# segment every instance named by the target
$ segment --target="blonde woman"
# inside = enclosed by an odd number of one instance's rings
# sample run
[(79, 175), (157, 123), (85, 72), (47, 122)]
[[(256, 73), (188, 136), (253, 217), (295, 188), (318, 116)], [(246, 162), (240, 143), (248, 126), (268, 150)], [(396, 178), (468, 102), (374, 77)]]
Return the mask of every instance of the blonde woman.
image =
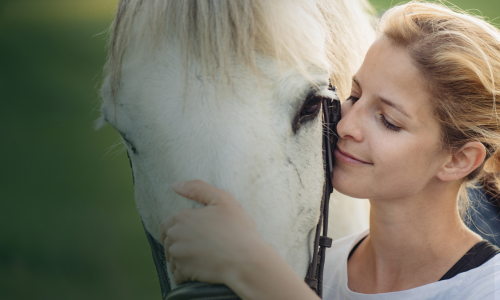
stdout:
[[(496, 28), (477, 18), (434, 4), (413, 2), (392, 8), (383, 16), (379, 26), (380, 37), (370, 48), (360, 69), (353, 78), (351, 97), (344, 102), (342, 110), (343, 117), (338, 126), (339, 141), (335, 154), (333, 185), (340, 192), (350, 196), (371, 199), (370, 230), (335, 241), (327, 253), (323, 286), (324, 299), (500, 299), (500, 250), (483, 240), (464, 225), (462, 219), (466, 206), (466, 185), (487, 177), (498, 182), (497, 174), (500, 170), (500, 116), (496, 104), (500, 96), (500, 33)], [(207, 204), (205, 208), (183, 211), (161, 224), (167, 257), (177, 283), (192, 280), (226, 284), (244, 299), (316, 299), (318, 298), (259, 234), (253, 221), (230, 194), (198, 181), (174, 184), (175, 191), (186, 197)]]

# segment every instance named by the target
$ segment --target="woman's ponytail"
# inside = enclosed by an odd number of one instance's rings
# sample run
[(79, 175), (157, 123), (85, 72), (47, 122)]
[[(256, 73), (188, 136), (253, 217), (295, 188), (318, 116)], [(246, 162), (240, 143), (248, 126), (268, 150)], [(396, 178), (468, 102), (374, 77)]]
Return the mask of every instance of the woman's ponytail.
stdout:
[(500, 205), (500, 148), (486, 161), (484, 168), (484, 175), (482, 179), (481, 178), (481, 183), (486, 193)]

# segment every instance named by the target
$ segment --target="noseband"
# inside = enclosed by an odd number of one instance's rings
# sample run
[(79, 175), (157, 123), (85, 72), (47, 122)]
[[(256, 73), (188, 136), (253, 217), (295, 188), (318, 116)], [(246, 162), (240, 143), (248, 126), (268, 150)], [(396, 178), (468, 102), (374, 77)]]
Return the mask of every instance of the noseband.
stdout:
[[(332, 153), (338, 140), (337, 129), (337, 124), (340, 120), (341, 116), (340, 109), (340, 101), (336, 93), (336, 88), (330, 84), (328, 89), (334, 93), (333, 99), (323, 98), (323, 147), (323, 158), (325, 182), (323, 189), (323, 193), (320, 217), (316, 229), (313, 250), (313, 256), (306, 276), (305, 281), (315, 292), (322, 299), (322, 291), (323, 273), (326, 248), (330, 247), (332, 243), (332, 239), (327, 237), (328, 223), (328, 212), (330, 195), (333, 191), (333, 187), (331, 181), (332, 177), (333, 165)], [(215, 300), (240, 299), (235, 293), (224, 285), (198, 282), (190, 282), (184, 283), (172, 290), (169, 282), (167, 270), (167, 265), (164, 252), (164, 247), (160, 244), (145, 230), (150, 245), (160, 284), (163, 300), (181, 300), (206, 299)], [(322, 235), (320, 234), (323, 228)]]

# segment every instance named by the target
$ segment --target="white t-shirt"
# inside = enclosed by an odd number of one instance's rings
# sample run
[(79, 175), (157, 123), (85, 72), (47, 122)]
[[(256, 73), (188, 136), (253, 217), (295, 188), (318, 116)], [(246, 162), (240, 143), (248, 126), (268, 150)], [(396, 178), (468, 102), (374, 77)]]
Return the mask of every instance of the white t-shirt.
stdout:
[(415, 299), (472, 300), (500, 300), (500, 254), (498, 254), (479, 267), (470, 270), (459, 274), (449, 279), (436, 282), (404, 291), (376, 294), (363, 294), (354, 292), (349, 289), (347, 285), (347, 264), (348, 256), (353, 247), (364, 237), (368, 234), (368, 230), (360, 234), (356, 234), (334, 241), (331, 248), (326, 250), (323, 284), (323, 300), (411, 300)]

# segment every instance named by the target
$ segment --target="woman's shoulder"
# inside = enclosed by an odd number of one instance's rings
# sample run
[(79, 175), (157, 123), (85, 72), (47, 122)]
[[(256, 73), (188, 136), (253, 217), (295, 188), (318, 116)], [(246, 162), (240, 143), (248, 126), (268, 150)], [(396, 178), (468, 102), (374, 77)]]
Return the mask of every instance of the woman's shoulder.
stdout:
[(361, 232), (350, 235), (336, 240), (332, 242), (332, 246), (328, 249), (327, 248), (327, 253), (346, 251), (347, 251), (348, 254), (354, 246), (360, 241), (366, 237), (369, 233), (368, 229)]
[(482, 240), (475, 245), (439, 280), (446, 280), (450, 279), (459, 274), (479, 267), (486, 263), (500, 253), (500, 249), (496, 246), (490, 243), (486, 240)]
[(336, 240), (332, 242), (332, 246), (326, 250), (326, 254), (323, 279), (323, 291), (324, 299), (337, 299), (339, 295), (346, 291), (347, 287), (347, 262), (349, 254), (354, 247), (363, 239), (368, 235), (369, 231), (365, 229), (365, 231), (344, 237)]
[(396, 292), (368, 295), (370, 294), (361, 294), (350, 291), (347, 285), (347, 262), (349, 254), (354, 247), (364, 238), (368, 235), (368, 230), (364, 232), (345, 237), (341, 239), (334, 241), (331, 248), (327, 250), (327, 255), (325, 261), (323, 289), (324, 299), (357, 299), (361, 300), (390, 299), (444, 299), (463, 300), (482, 299), (486, 300), (493, 299), (500, 299), (500, 254), (497, 254), (483, 264), (478, 267), (459, 274), (449, 279), (436, 282), (408, 290)]
[[(452, 278), (434, 283), (438, 289), (439, 288), (445, 291), (454, 291), (457, 295), (456, 299), (488, 299), (500, 299), (500, 252), (483, 264), (475, 268), (457, 275)], [(448, 299), (455, 299), (453, 298), (445, 298)]]
[(362, 240), (369, 234), (369, 230), (365, 230), (365, 231), (347, 236), (333, 241), (331, 247), (326, 250), (325, 269), (329, 264), (334, 264), (338, 266), (340, 261), (344, 261), (347, 262), (348, 257), (353, 248), (355, 248), (361, 240)]

